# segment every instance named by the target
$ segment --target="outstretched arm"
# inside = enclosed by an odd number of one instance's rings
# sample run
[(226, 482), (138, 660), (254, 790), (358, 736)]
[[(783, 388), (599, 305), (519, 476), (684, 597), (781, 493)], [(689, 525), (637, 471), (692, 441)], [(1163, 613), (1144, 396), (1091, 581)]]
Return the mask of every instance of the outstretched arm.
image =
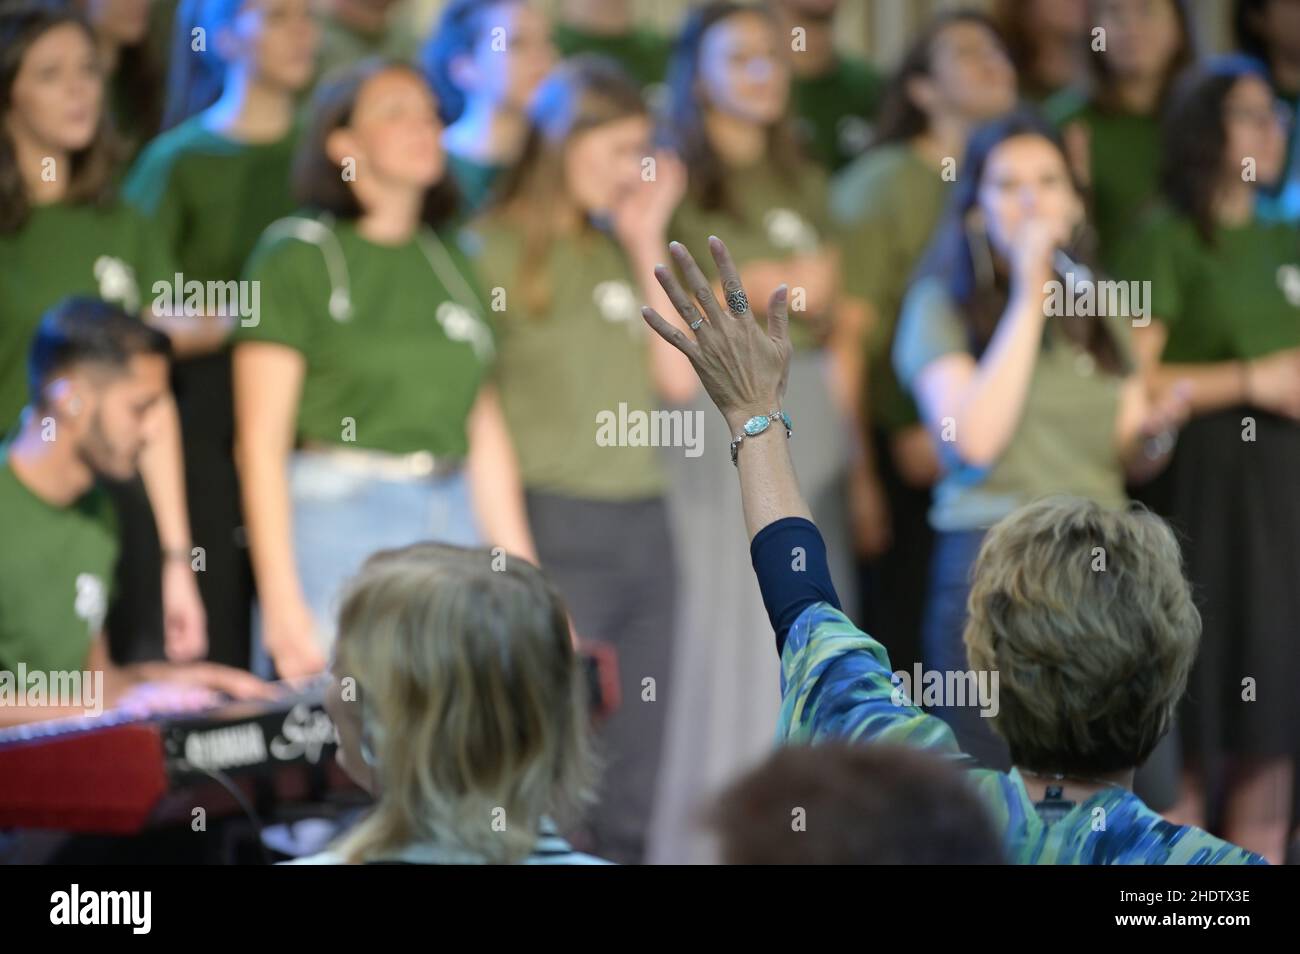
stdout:
[[(956, 756), (959, 750), (946, 724), (916, 708), (894, 682), (885, 648), (841, 614), (827, 565), (824, 545), (798, 486), (783, 425), (776, 420), (764, 432), (743, 440), (736, 459), (754, 566), (782, 656), (782, 706), (778, 736), (799, 742), (829, 737), (897, 742)], [(785, 285), (771, 294), (766, 329), (760, 327), (745, 302), (739, 275), (722, 241), (711, 237), (709, 246), (720, 273), (728, 308), (720, 306), (699, 266), (684, 247), (674, 242), (670, 250), (692, 294), (688, 295), (667, 267), (659, 266), (654, 273), (674, 307), (687, 325), (700, 321), (694, 342), (651, 307), (643, 308), (644, 318), (661, 337), (687, 356), (709, 395), (737, 435), (749, 418), (781, 409), (791, 356)]]

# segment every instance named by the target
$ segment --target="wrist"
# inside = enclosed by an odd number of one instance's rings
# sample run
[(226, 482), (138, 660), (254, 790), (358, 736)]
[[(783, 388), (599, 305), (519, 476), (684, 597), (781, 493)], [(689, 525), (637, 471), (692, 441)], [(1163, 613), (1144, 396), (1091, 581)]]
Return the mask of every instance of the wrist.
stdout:
[[(748, 421), (757, 416), (771, 416), (782, 409), (780, 401), (774, 400), (768, 402), (748, 403), (737, 406), (724, 412), (724, 417), (733, 437), (740, 433)], [(772, 424), (780, 424), (779, 417)]]
[(160, 551), (164, 569), (172, 565), (189, 566), (192, 558), (192, 548), (187, 545), (178, 545), (176, 546), (163, 546)]

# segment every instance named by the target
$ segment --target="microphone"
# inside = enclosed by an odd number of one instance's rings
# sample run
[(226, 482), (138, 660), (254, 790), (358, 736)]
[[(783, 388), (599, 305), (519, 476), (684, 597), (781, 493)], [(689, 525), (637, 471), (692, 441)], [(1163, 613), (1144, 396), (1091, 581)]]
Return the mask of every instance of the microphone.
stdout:
[(1062, 279), (1069, 279), (1071, 275), (1075, 284), (1089, 283), (1093, 281), (1093, 275), (1091, 269), (1074, 261), (1063, 249), (1057, 248), (1053, 253), (1053, 268)]

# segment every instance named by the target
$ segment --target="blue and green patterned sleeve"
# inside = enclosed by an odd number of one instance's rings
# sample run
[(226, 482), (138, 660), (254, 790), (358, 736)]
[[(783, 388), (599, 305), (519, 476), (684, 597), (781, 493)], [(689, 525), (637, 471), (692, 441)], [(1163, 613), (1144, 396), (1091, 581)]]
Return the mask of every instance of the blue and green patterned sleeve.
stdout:
[(791, 628), (782, 651), (782, 703), (778, 724), (779, 742), (810, 742), (833, 738), (905, 745), (956, 759), (966, 759), (946, 723), (915, 706), (893, 679), (886, 649), (828, 603), (816, 603), (804, 611)]

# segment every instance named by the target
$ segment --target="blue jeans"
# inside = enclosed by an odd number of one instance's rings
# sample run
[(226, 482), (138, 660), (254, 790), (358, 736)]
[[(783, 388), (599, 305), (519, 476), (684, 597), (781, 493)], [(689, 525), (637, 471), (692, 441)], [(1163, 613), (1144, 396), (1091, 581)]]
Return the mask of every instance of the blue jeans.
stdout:
[[(431, 541), (474, 547), (482, 543), (463, 469), (444, 477), (415, 480), (393, 480), (364, 475), (338, 465), (326, 454), (298, 450), (290, 460), (289, 475), (295, 559), (302, 590), (315, 619), (318, 636), (326, 653), (332, 648), (340, 594), (346, 582), (375, 551)], [(269, 661), (261, 646), (260, 617), (254, 612), (254, 654), (256, 671), (269, 673)]]
[[(985, 534), (983, 530), (936, 533), (931, 559), (928, 588), (922, 626), (922, 653), (924, 669), (944, 672), (970, 670), (963, 638), (970, 587), (970, 575)], [(982, 716), (978, 707), (968, 705), (935, 707), (930, 710), (950, 725), (962, 750), (989, 768), (1005, 771), (1010, 768), (1010, 754), (1005, 741), (992, 730), (991, 720)]]

